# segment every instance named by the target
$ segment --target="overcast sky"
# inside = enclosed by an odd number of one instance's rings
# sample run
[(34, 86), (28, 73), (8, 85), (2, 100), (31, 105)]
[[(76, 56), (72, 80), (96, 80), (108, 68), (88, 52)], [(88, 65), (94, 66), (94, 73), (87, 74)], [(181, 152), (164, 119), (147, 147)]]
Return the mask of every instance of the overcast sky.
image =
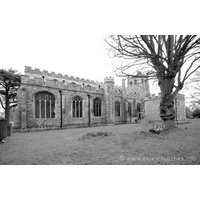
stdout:
[[(73, 12), (65, 1), (31, 1), (19, 1), (1, 1), (0, 10), (1, 27), (0, 36), (0, 53), (1, 57), (0, 62), (0, 68), (13, 68), (23, 73), (25, 65), (43, 70), (47, 70), (55, 72), (99, 81), (103, 81), (104, 77), (109, 76), (114, 76), (112, 61), (108, 56), (108, 47), (104, 40), (105, 35), (101, 33), (97, 34), (96, 29), (98, 21), (91, 21), (92, 15), (86, 14), (83, 16), (86, 23), (83, 23), (82, 16), (75, 17)], [(116, 84), (121, 85), (121, 79), (115, 77)], [(70, 6), (72, 7), (77, 5), (71, 3)], [(77, 9), (81, 9), (81, 5), (79, 5)], [(87, 22), (90, 18), (90, 23)]]
[[(113, 16), (111, 12), (111, 8), (113, 4), (106, 1), (97, 2), (87, 0), (83, 1), (74, 1), (69, 3), (63, 0), (36, 0), (32, 1), (24, 0), (9, 0), (5, 1), (0, 1), (0, 68), (13, 68), (23, 73), (25, 65), (32, 67), (55, 72), (99, 81), (103, 81), (104, 77), (109, 76), (114, 76), (116, 85), (121, 85), (121, 79), (115, 76), (113, 69), (113, 60), (108, 57), (108, 47), (104, 40), (107, 34), (131, 32), (127, 27), (134, 27), (134, 32), (138, 32), (145, 34), (148, 30), (152, 28), (147, 22), (144, 27), (142, 21), (135, 20), (127, 25), (125, 19), (122, 23)], [(121, 14), (121, 5), (114, 11)], [(133, 12), (131, 8), (127, 7), (126, 14)], [(134, 9), (134, 12), (137, 16), (137, 10)], [(143, 25), (138, 29), (138, 24)], [(159, 34), (161, 31), (155, 31)], [(143, 20), (141, 15), (140, 20)], [(117, 32), (115, 29), (117, 26)]]

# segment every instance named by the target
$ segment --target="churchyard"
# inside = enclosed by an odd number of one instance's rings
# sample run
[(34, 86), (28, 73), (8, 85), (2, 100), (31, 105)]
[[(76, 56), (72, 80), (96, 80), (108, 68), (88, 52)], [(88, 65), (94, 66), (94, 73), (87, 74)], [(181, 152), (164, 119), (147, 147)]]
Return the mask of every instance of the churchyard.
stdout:
[(195, 165), (200, 164), (200, 131), (199, 133), (200, 124), (200, 120), (191, 120), (191, 123), (177, 125), (173, 132), (167, 132), (161, 135), (142, 131), (141, 124), (133, 124), (109, 126), (101, 126), (89, 128), (83, 128), (60, 130), (56, 130), (35, 132), (13, 133), (11, 137), (7, 137), (6, 142), (0, 144), (0, 164), (3, 165), (144, 165), (163, 165)]

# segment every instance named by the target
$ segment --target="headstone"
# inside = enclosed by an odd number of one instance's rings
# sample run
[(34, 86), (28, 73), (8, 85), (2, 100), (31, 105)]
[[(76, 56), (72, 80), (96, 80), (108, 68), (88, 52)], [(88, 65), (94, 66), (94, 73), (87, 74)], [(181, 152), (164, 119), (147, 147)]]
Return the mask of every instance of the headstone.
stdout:
[(141, 120), (141, 131), (145, 132), (149, 132), (149, 122), (147, 118), (145, 117), (144, 116)]

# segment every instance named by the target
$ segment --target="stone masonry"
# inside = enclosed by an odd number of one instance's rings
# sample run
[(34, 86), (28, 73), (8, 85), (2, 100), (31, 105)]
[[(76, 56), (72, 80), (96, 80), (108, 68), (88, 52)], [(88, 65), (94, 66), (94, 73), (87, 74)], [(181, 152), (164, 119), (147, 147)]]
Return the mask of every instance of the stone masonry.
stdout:
[[(161, 94), (157, 95), (159, 96), (152, 95), (151, 97), (145, 99), (145, 113), (147, 117), (150, 121), (161, 121), (161, 119), (159, 115), (159, 109), (161, 98)], [(186, 118), (185, 98), (183, 94), (177, 94), (177, 96), (175, 98), (174, 108), (176, 113), (176, 117), (175, 120), (177, 121), (181, 120), (185, 120)]]
[[(144, 79), (127, 77), (127, 86), (124, 79), (122, 82), (122, 87), (114, 85), (114, 78), (110, 77), (106, 77), (103, 82), (99, 82), (66, 75), (58, 74), (44, 70), (37, 69), (32, 69), (31, 67), (25, 66), (25, 75), (21, 75), (21, 86), (18, 92), (17, 99), (18, 97), (18, 105), (14, 112), (11, 113), (11, 121), (13, 121), (15, 129), (27, 131), (28, 130), (54, 129), (72, 127), (94, 126), (104, 124), (133, 123), (136, 116), (137, 117), (141, 118), (144, 111), (148, 112), (149, 117), (157, 119), (159, 118), (159, 101), (155, 97), (154, 101), (150, 96), (148, 80)], [(36, 109), (36, 95), (40, 93), (51, 94), (55, 99), (55, 107), (52, 111), (54, 117), (36, 117), (37, 110)], [(75, 117), (73, 113), (75, 104), (73, 103), (75, 97), (79, 97), (82, 102), (79, 111), (82, 110), (82, 115)], [(184, 96), (179, 96), (178, 101), (181, 106), (180, 110), (177, 106), (179, 119), (184, 119), (184, 113), (182, 113), (182, 108), (184, 105)], [(99, 108), (101, 112), (97, 117), (94, 113), (94, 102), (96, 98), (101, 102)], [(118, 115), (116, 114), (116, 103), (117, 101), (119, 106)], [(45, 104), (45, 110), (49, 105)]]

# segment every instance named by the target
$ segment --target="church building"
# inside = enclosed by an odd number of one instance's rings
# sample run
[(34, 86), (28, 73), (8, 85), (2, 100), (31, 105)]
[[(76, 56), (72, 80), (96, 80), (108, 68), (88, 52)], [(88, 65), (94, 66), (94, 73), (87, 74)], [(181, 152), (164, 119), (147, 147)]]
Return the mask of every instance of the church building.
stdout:
[[(150, 102), (155, 98), (151, 98), (149, 87), (149, 81), (145, 78), (134, 78), (130, 77), (122, 80), (122, 86), (115, 86), (113, 77), (106, 77), (103, 82), (99, 82), (95, 81), (46, 71), (47, 70), (42, 71), (39, 69), (32, 69), (31, 67), (25, 66), (25, 75), (21, 75), (21, 86), (17, 93), (18, 102), (18, 106), (11, 114), (11, 121), (15, 122), (13, 128), (23, 131), (64, 128), (73, 127), (80, 127), (126, 123), (134, 123), (136, 117), (141, 119), (145, 112), (146, 115), (152, 112)], [(158, 116), (156, 120), (160, 120), (159, 116)], [(180, 98), (184, 99), (183, 94)], [(185, 106), (182, 100), (182, 106)], [(184, 113), (180, 113), (179, 115), (184, 115)], [(158, 110), (159, 106), (155, 108)]]

